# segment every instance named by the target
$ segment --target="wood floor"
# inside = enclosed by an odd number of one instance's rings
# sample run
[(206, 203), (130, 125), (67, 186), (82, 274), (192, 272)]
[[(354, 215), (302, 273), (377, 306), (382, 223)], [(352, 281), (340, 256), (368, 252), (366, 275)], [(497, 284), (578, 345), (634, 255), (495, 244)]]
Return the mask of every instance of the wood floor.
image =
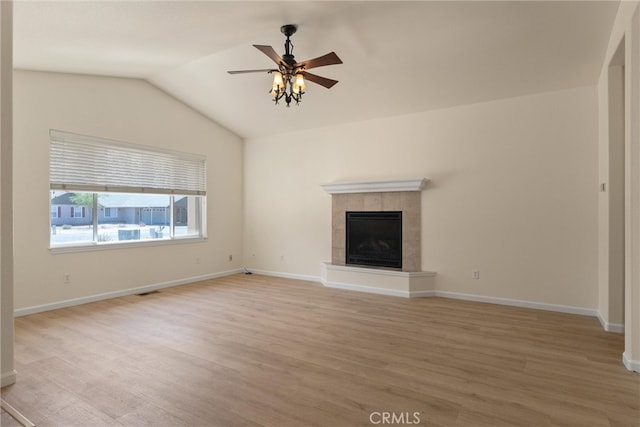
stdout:
[(1, 409), (0, 412), (0, 426), (5, 427), (22, 427), (22, 425), (3, 409)]
[(17, 318), (15, 356), (19, 382), (2, 390), (2, 397), (38, 426), (360, 426), (383, 425), (383, 417), (400, 425), (445, 426), (640, 426), (640, 377), (622, 367), (623, 336), (602, 331), (596, 318), (438, 298), (406, 299), (330, 289), (314, 283), (254, 275), (238, 275), (164, 290), (145, 296), (131, 296)]

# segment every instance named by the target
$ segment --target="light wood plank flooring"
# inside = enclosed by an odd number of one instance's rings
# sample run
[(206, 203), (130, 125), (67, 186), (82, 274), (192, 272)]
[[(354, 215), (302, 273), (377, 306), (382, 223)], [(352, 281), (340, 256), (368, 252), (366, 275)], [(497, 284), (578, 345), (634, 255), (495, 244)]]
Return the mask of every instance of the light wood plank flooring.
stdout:
[(23, 427), (21, 423), (20, 423), (16, 420), (8, 413), (3, 409), (1, 409), (0, 412), (0, 426), (5, 427)]
[(438, 298), (406, 299), (330, 289), (315, 283), (253, 275), (238, 275), (167, 289), (145, 296), (131, 296), (17, 318), (15, 356), (19, 382), (2, 390), (2, 397), (38, 426), (367, 426), (383, 419), (372, 412), (391, 412), (415, 424), (414, 411), (423, 426), (640, 426), (640, 375), (627, 372), (621, 363), (623, 335), (603, 332), (596, 318)]

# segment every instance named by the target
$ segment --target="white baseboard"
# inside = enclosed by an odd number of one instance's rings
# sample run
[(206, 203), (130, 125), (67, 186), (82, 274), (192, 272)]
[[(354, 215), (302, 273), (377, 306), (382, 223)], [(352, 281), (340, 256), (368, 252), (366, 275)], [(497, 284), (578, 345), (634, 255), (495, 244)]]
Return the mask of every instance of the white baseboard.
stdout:
[[(247, 268), (247, 270), (259, 275), (287, 278), (321, 283), (326, 287), (384, 295), (408, 298), (417, 297), (440, 297), (473, 301), (567, 313), (598, 317), (598, 310), (579, 307), (562, 305), (541, 303), (528, 301), (435, 290), (415, 291), (407, 291), (387, 289), (336, 282), (328, 282), (317, 276), (278, 272)], [(18, 309), (13, 312), (16, 317), (52, 310), (129, 295), (137, 294), (174, 286), (175, 286), (242, 273), (244, 269), (235, 269), (222, 272), (164, 282), (133, 288), (83, 297), (47, 304)], [(623, 325), (609, 324), (610, 331), (616, 331)]]
[(624, 366), (630, 371), (639, 372), (640, 372), (640, 360), (632, 360), (627, 356), (626, 352), (624, 352), (622, 357)]
[(590, 316), (594, 317), (597, 316), (597, 310), (587, 308), (572, 306), (553, 304), (534, 302), (531, 301), (503, 298), (461, 293), (444, 291), (435, 291), (435, 296), (456, 299), (480, 302), (503, 305), (527, 308), (558, 312)]
[(425, 290), (421, 291), (411, 291), (409, 292), (409, 296), (410, 298), (423, 297), (433, 297), (437, 296), (437, 291), (433, 290)]
[(116, 291), (82, 297), (46, 304), (18, 309), (14, 310), (14, 316), (18, 317), (67, 307), (114, 298), (143, 293), (170, 287), (192, 283), (231, 275), (241, 273), (243, 269), (236, 269), (204, 275), (169, 281)]
[(269, 276), (276, 277), (286, 278), (299, 280), (317, 282), (321, 282), (321, 278), (318, 276), (305, 275), (290, 273), (285, 273), (269, 271), (266, 270), (254, 269), (247, 267), (246, 270), (254, 274)]
[(604, 330), (608, 332), (620, 333), (624, 333), (624, 325), (620, 324), (616, 324), (607, 322), (601, 314), (600, 311), (597, 311), (597, 316)]
[[(328, 282), (321, 279), (322, 284), (327, 287), (355, 291), (409, 298), (416, 297), (440, 297), (495, 304), (527, 308), (591, 316), (596, 317), (598, 314), (597, 310), (580, 307), (554, 304), (541, 303), (522, 300), (511, 299), (470, 294), (436, 290), (415, 291), (411, 292), (407, 291), (388, 289), (343, 283), (333, 282)], [(610, 325), (612, 328), (619, 325)]]
[(15, 383), (16, 381), (17, 372), (15, 370), (11, 370), (11, 371), (3, 373), (0, 376), (0, 387), (4, 387)]
[(414, 297), (440, 297), (495, 304), (512, 306), (550, 311), (591, 316), (595, 317), (598, 313), (597, 310), (573, 306), (542, 303), (528, 301), (461, 293), (436, 290), (415, 291), (413, 292), (380, 288), (344, 283), (332, 282), (328, 282), (324, 280), (319, 281), (326, 287), (355, 291), (409, 298)]

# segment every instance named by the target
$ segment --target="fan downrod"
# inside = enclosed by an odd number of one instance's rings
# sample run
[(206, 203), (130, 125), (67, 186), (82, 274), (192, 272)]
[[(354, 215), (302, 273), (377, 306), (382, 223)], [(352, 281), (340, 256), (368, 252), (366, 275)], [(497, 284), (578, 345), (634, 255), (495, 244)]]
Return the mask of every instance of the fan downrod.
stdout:
[(287, 64), (288, 67), (292, 67), (296, 62), (292, 51), (293, 49), (293, 45), (290, 40), (290, 36), (294, 34), (297, 29), (297, 25), (292, 24), (288, 24), (281, 27), (281, 32), (286, 36), (286, 40), (284, 45), (285, 49), (285, 53), (282, 57), (283, 61)]

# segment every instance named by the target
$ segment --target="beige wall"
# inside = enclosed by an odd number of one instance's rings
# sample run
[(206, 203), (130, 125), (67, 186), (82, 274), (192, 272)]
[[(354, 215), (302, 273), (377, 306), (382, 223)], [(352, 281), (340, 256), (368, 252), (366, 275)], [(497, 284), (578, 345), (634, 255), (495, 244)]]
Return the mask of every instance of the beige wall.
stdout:
[[(15, 308), (19, 309), (194, 277), (204, 276), (239, 268), (241, 264), (243, 153), (242, 140), (213, 122), (147, 83), (139, 80), (21, 71), (16, 71), (14, 76), (15, 230)], [(208, 160), (207, 228), (209, 237), (205, 242), (74, 253), (52, 254), (49, 250), (48, 162), (49, 128), (205, 155)], [(64, 273), (70, 273), (71, 283), (63, 284)], [(228, 262), (228, 254), (234, 255), (234, 262)]]
[[(269, 137), (251, 139), (245, 142), (245, 264), (254, 269), (316, 278), (320, 273), (320, 263), (331, 259), (331, 197), (318, 186), (327, 182), (366, 179), (409, 177), (429, 177), (431, 181), (422, 194), (422, 269), (437, 272), (436, 289), (441, 290), (595, 309), (597, 305), (597, 182), (598, 116), (596, 87), (584, 88), (522, 97)], [(472, 269), (480, 269), (480, 280), (472, 280)]]

